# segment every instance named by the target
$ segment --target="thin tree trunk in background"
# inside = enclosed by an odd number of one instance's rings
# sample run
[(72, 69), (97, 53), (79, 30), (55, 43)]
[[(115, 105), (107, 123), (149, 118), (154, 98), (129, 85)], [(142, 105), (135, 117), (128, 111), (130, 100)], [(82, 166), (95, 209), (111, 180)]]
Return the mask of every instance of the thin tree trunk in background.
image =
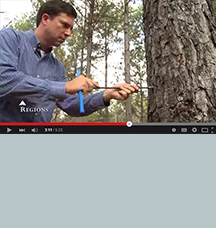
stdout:
[[(144, 97), (145, 99), (144, 93), (145, 92), (141, 91), (140, 100), (141, 98), (141, 120), (142, 124), (144, 121), (144, 112), (145, 112), (143, 103)], [(145, 37), (144, 25), (145, 17), (145, 0), (142, 0), (143, 10), (143, 31)], [(142, 81), (142, 78), (140, 78), (140, 84), (142, 88), (142, 83), (143, 85)]]
[[(141, 108), (141, 113), (140, 120), (142, 124), (144, 121), (144, 107), (143, 103), (144, 97), (144, 93), (141, 89), (140, 94)], [(142, 80), (141, 82), (141, 87), (142, 85)]]
[[(130, 77), (130, 58), (129, 41), (130, 43), (129, 36), (129, 2), (128, 0), (124, 0), (124, 5), (125, 9), (124, 16), (124, 38), (125, 50), (124, 54), (125, 66), (125, 79), (126, 83), (130, 83), (131, 82)], [(126, 101), (126, 121), (132, 121), (132, 104), (131, 95)]]
[(89, 7), (90, 11), (88, 15), (88, 21), (87, 26), (88, 24), (87, 33), (87, 68), (86, 75), (89, 76), (90, 76), (91, 72), (91, 56), (92, 52), (93, 36), (93, 28), (92, 24), (94, 15), (95, 2), (96, 1), (93, 0), (89, 1)]
[(216, 26), (214, 17), (215, 13), (212, 4), (213, 1), (203, 0), (179, 0), (171, 1), (167, 0), (159, 1), (145, 0), (145, 27), (147, 66), (148, 84), (154, 86), (154, 89), (149, 91), (148, 108), (148, 122), (216, 122)]
[(144, 29), (145, 17), (145, 0), (142, 0), (143, 10), (143, 32), (145, 33)]
[[(107, 32), (108, 34), (107, 27), (107, 22), (105, 22), (105, 87), (109, 86), (108, 85), (107, 80), (108, 82), (108, 41), (107, 36), (108, 36)], [(109, 122), (109, 114), (108, 107), (105, 111), (105, 118), (106, 122)]]
[(81, 66), (80, 73), (83, 74), (85, 73), (83, 72), (84, 70), (83, 64), (84, 62), (84, 56), (85, 42), (85, 38), (84, 38), (86, 34), (87, 19), (87, 15), (86, 0), (85, 1), (85, 13), (84, 18), (85, 16), (84, 20), (83, 31), (82, 39), (82, 43), (81, 58)]
[[(79, 59), (78, 56), (79, 56), (77, 52), (76, 51), (75, 55), (73, 67), (74, 69), (74, 73), (73, 77), (75, 78), (76, 77), (77, 67), (79, 67), (80, 62), (79, 64), (78, 59)], [(69, 80), (73, 80), (71, 79), (73, 78), (69, 79)]]

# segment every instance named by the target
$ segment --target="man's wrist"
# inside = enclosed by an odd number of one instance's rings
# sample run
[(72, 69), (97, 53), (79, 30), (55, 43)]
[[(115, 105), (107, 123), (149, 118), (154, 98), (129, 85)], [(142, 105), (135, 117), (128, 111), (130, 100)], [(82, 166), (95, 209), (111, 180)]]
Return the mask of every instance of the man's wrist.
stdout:
[(107, 107), (108, 106), (110, 105), (110, 101), (111, 99), (108, 92), (107, 91), (106, 89), (103, 94), (103, 97), (104, 103)]
[(66, 82), (65, 85), (65, 93), (68, 93), (68, 82)]

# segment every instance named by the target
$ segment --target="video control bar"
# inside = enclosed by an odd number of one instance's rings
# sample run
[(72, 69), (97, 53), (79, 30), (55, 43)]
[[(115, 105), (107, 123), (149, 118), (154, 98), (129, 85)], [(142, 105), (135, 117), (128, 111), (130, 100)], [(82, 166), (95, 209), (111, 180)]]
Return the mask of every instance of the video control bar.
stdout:
[(0, 123), (0, 134), (216, 134), (216, 124), (182, 124), (176, 123), (172, 124), (160, 123), (134, 123), (130, 122), (124, 123), (28, 123), (22, 124), (14, 123)]

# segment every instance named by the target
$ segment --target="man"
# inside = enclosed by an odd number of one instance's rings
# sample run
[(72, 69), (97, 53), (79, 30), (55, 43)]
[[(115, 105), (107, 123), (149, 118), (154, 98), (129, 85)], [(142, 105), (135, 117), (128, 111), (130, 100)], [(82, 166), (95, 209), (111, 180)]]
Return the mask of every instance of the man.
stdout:
[[(30, 30), (26, 32), (17, 31), (13, 29), (7, 28), (0, 31), (0, 122), (50, 122), (56, 104), (60, 108), (71, 116), (80, 116), (79, 107), (79, 100), (77, 95), (78, 91), (82, 90), (84, 94), (92, 91), (94, 86), (98, 87), (99, 85), (90, 79), (82, 75), (72, 81), (68, 81), (65, 75), (63, 64), (56, 59), (52, 54), (52, 46), (59, 47), (71, 34), (77, 14), (73, 7), (68, 3), (61, 1), (52, 0), (45, 3), (39, 10), (37, 16), (37, 27), (36, 31)], [(86, 116), (97, 110), (108, 106), (111, 99), (115, 99), (126, 100), (130, 94), (138, 91), (138, 87), (124, 83), (116, 85), (120, 87), (120, 90), (110, 89), (90, 95), (85, 95), (83, 98)]]

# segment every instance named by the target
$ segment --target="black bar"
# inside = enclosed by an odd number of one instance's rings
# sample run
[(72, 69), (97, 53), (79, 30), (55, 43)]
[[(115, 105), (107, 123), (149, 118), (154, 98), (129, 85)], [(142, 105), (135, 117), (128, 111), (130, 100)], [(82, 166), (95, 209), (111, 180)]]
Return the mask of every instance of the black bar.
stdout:
[(152, 126), (148, 125), (147, 126), (139, 125), (129, 127), (127, 126), (81, 126), (83, 125), (77, 126), (63, 126), (59, 125), (35, 126), (36, 125), (28, 126), (10, 126), (12, 125), (4, 126), (0, 126), (0, 134), (182, 134), (216, 134), (216, 125), (187, 125), (188, 126), (182, 125), (156, 125)]

